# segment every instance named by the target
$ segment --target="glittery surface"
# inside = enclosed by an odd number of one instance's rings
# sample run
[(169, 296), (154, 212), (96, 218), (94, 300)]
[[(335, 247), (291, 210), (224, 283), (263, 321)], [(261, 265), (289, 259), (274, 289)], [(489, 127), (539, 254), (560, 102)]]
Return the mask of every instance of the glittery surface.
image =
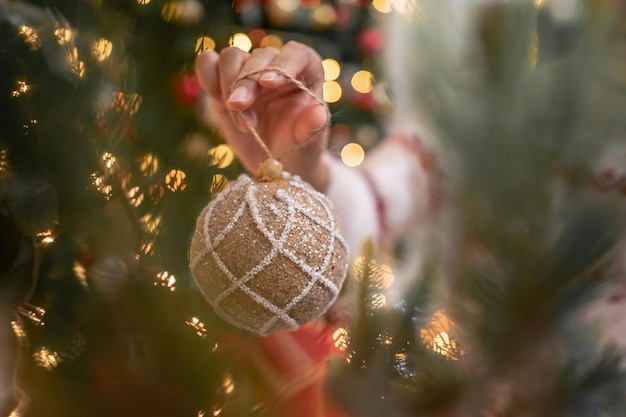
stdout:
[(238, 327), (261, 334), (284, 330), (294, 330), (324, 313), (337, 297), (347, 272), (347, 249), (330, 201), (296, 176), (283, 173), (282, 178), (268, 182), (258, 182), (245, 175), (241, 176), (206, 206), (198, 218), (190, 250), (190, 266), (192, 274), (204, 296), (223, 319)]

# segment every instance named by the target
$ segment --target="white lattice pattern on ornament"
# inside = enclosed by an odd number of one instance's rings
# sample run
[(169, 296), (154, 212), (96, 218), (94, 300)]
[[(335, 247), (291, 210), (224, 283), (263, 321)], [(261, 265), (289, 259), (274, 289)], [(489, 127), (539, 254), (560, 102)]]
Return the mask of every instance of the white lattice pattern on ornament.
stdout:
[[(192, 269), (207, 255), (211, 256), (220, 270), (230, 280), (230, 286), (224, 290), (210, 302), (218, 314), (228, 317), (232, 323), (237, 323), (241, 328), (265, 334), (277, 320), (281, 319), (293, 329), (297, 329), (300, 325), (287, 313), (309, 293), (315, 284), (321, 283), (332, 292), (335, 299), (340, 291), (337, 285), (325, 276), (330, 265), (336, 239), (345, 248), (346, 243), (335, 222), (331, 207), (326, 197), (296, 177), (283, 172), (283, 179), (289, 180), (289, 185), (304, 191), (308, 200), (307, 204), (299, 204), (286, 189), (276, 191), (276, 198), (286, 205), (286, 214), (270, 203), (269, 208), (276, 216), (285, 218), (284, 226), (277, 239), (271, 232), (259, 212), (259, 204), (257, 197), (260, 185), (247, 176), (240, 177), (238, 182), (218, 195), (214, 204), (207, 207), (201, 216), (204, 220), (200, 230), (207, 247), (192, 259), (190, 265)], [(247, 208), (250, 212), (256, 226), (271, 245), (271, 250), (260, 262), (241, 276), (236, 276), (228, 267), (216, 250), (222, 241), (234, 230), (237, 223)], [(309, 277), (308, 283), (301, 292), (282, 308), (252, 290), (246, 284), (276, 259), (281, 254), (292, 262)], [(328, 240), (325, 245), (321, 245), (325, 250), (322, 265), (314, 268), (307, 264), (285, 245), (289, 233), (294, 229), (296, 214), (302, 215), (328, 232)], [(220, 307), (220, 302), (237, 290), (242, 291), (259, 304), (272, 313), (272, 317), (256, 329), (249, 327)], [(209, 226), (213, 211), (230, 193), (239, 191), (246, 188), (245, 197), (236, 209), (232, 218), (225, 227), (212, 238), (209, 232)], [(320, 217), (309, 207), (322, 207), (324, 216)]]

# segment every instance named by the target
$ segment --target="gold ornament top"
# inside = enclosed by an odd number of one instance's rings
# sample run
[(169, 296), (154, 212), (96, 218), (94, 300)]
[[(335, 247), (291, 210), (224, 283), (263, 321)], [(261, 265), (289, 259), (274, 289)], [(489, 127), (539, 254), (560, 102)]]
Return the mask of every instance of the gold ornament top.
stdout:
[(261, 165), (256, 175), (256, 179), (261, 182), (272, 181), (280, 178), (282, 174), (283, 170), (283, 165), (277, 160), (273, 158), (267, 158)]

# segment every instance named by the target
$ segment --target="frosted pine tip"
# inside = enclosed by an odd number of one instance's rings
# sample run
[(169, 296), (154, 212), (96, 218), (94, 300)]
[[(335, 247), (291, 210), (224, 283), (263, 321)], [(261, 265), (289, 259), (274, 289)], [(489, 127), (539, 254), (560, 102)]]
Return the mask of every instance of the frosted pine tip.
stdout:
[(257, 173), (256, 177), (258, 181), (271, 181), (280, 178), (283, 170), (283, 165), (278, 160), (271, 158), (267, 158), (261, 165)]

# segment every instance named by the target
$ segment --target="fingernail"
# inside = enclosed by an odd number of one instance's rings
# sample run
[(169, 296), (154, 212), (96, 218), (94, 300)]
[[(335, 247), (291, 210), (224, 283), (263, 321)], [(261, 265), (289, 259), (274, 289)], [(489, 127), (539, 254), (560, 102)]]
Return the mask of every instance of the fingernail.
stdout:
[(227, 101), (231, 103), (238, 102), (242, 102), (248, 99), (248, 92), (246, 88), (242, 86), (239, 87), (238, 87), (232, 92)]
[(278, 74), (274, 72), (266, 72), (268, 73), (264, 73), (260, 78), (261, 80), (270, 82), (274, 81), (278, 79)]

